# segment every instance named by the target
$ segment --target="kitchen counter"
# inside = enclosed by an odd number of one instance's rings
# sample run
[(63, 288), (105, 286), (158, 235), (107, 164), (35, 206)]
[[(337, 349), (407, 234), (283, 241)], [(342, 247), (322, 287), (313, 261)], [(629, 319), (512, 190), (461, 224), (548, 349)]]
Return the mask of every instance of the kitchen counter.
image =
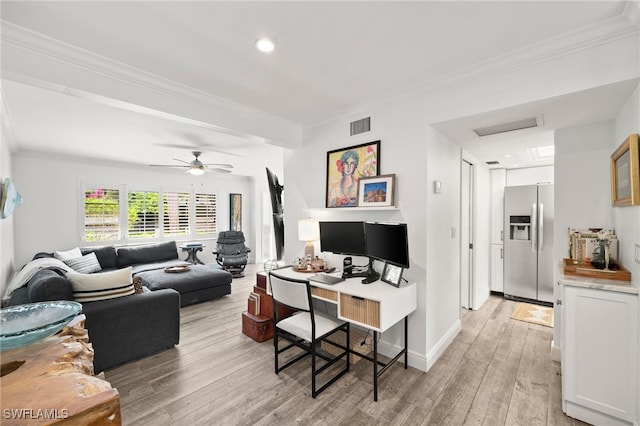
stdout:
[(558, 285), (563, 285), (586, 288), (633, 294), (639, 294), (638, 286), (631, 282), (625, 281), (611, 280), (573, 275), (565, 275), (561, 266), (560, 268), (558, 278)]

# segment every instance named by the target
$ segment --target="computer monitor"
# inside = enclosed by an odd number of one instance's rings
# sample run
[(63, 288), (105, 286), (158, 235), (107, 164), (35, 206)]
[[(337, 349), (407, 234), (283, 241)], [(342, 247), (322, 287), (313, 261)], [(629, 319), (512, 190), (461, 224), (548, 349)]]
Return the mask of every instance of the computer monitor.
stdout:
[(366, 256), (366, 250), (364, 228), (364, 222), (336, 221), (330, 221), (324, 222), (319, 222), (320, 238), (320, 248), (322, 252), (329, 252), (346, 255)]
[(409, 268), (409, 255), (408, 246), (407, 225), (401, 223), (393, 224), (365, 222), (364, 226), (366, 238), (366, 255), (371, 258), (404, 268)]

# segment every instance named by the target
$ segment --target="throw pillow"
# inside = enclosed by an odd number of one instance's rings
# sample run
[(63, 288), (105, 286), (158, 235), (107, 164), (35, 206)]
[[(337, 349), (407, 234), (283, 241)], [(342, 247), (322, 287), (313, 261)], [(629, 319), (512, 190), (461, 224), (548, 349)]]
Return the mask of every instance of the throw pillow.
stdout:
[(67, 277), (72, 283), (74, 299), (79, 302), (87, 302), (115, 298), (134, 294), (134, 286), (132, 280), (132, 268), (129, 267), (114, 271), (89, 274), (84, 274), (73, 272), (68, 272)]
[(75, 248), (70, 250), (64, 251), (57, 251), (54, 253), (54, 257), (62, 261), (82, 257), (82, 253), (81, 253), (79, 248), (77, 247)]
[(87, 274), (101, 271), (102, 269), (100, 264), (95, 253), (93, 252), (78, 258), (66, 260), (63, 262), (77, 272)]

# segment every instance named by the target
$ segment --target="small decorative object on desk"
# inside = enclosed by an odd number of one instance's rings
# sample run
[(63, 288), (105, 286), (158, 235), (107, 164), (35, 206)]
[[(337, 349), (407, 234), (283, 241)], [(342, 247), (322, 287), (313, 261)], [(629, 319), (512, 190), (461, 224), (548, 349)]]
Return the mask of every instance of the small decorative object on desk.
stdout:
[(320, 259), (316, 256), (314, 259), (300, 258), (296, 258), (293, 263), (292, 268), (294, 271), (298, 272), (313, 273), (322, 272), (328, 269), (327, 261)]

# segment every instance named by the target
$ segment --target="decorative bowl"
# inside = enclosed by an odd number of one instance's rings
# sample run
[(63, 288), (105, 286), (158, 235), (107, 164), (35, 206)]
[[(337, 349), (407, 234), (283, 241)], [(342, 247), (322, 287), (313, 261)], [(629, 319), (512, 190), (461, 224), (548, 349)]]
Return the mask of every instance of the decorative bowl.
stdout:
[(57, 333), (75, 317), (81, 312), (82, 307), (80, 303), (72, 301), (51, 301), (49, 302), (41, 302), (15, 306), (0, 310), (0, 351), (7, 350), (31, 344)]

